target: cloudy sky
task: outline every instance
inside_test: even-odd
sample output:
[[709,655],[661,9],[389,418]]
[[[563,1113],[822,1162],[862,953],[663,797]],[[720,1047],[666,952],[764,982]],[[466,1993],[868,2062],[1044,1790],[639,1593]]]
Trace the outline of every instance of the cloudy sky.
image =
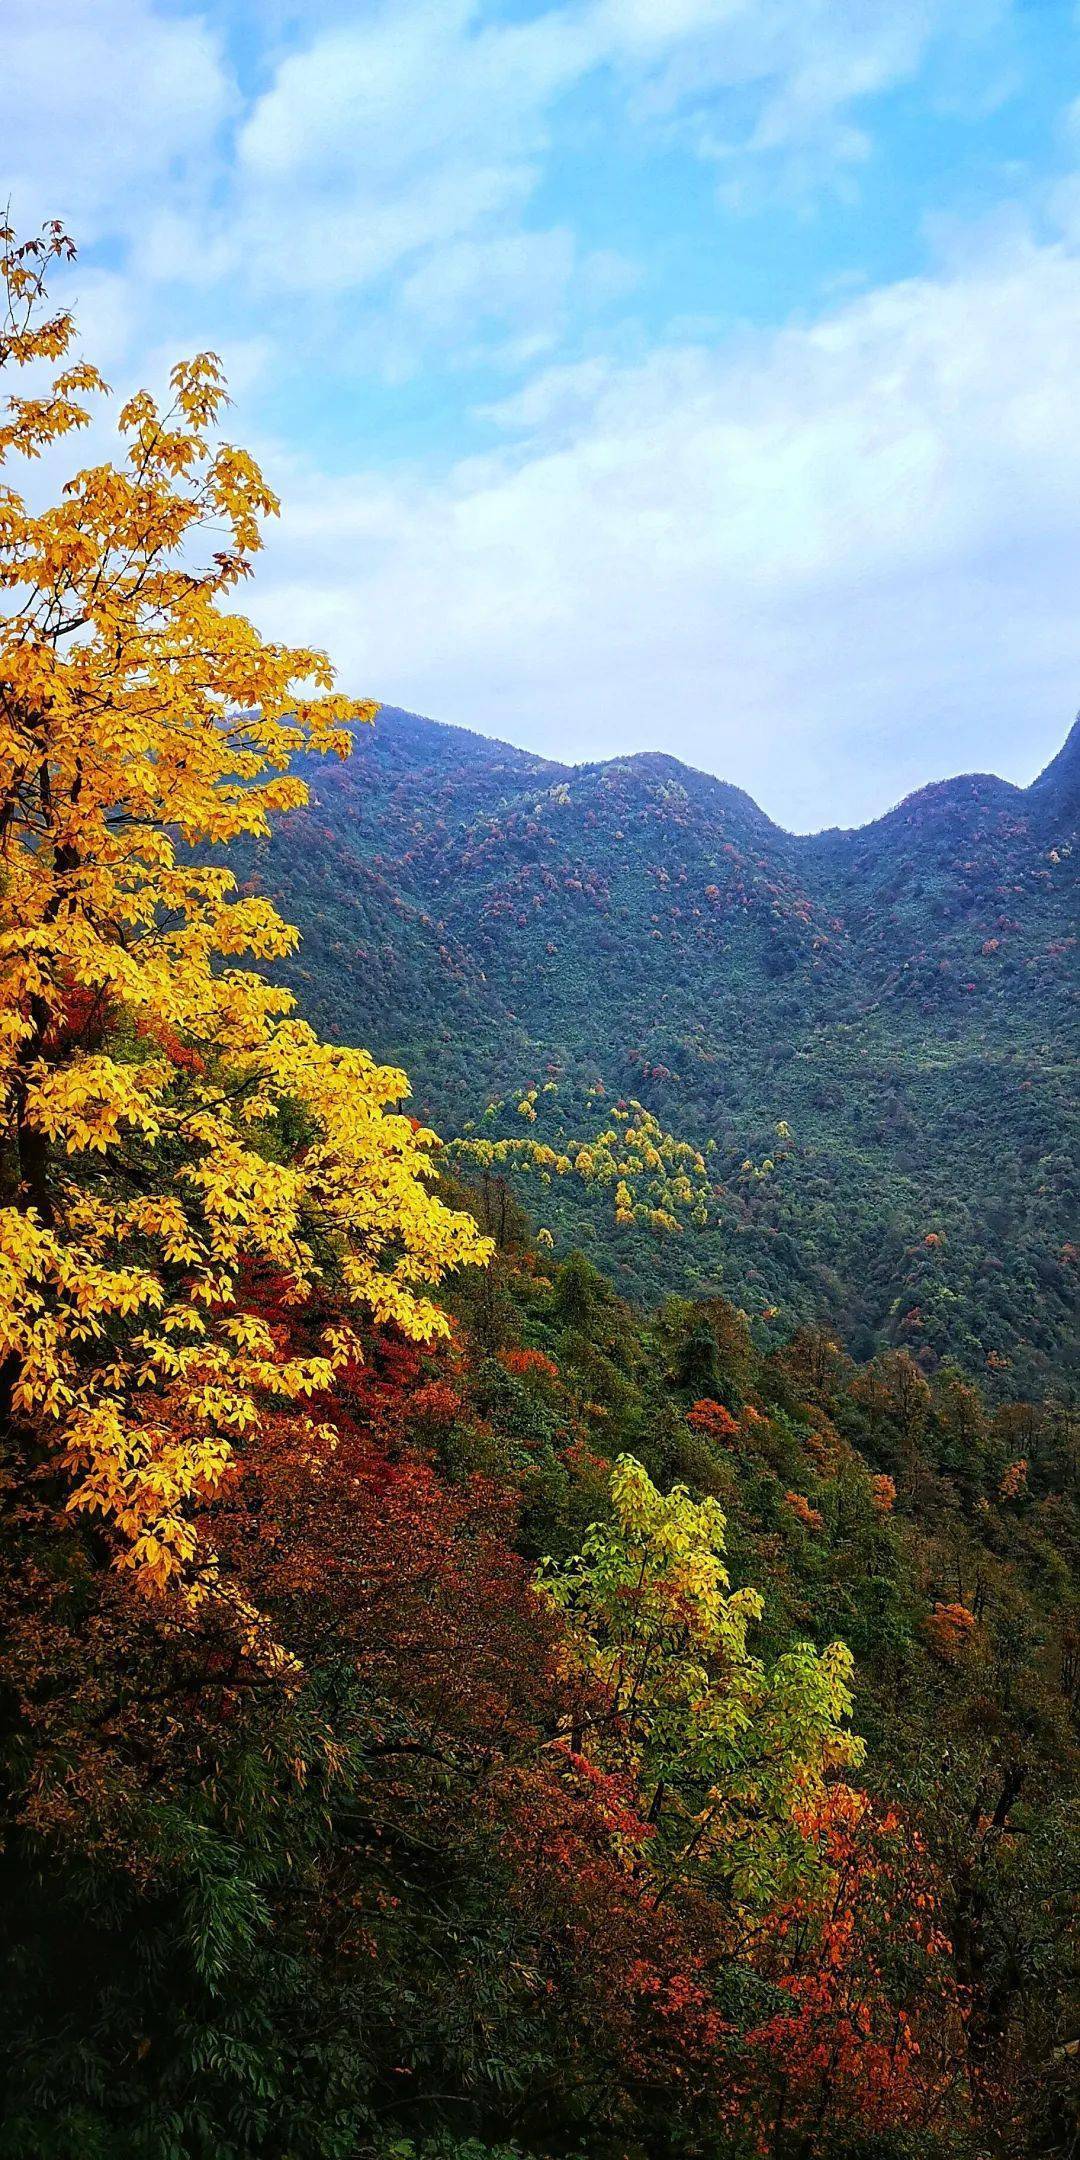
[[1080,698],[1080,14],[1069,0],[206,0],[0,0],[0,184],[20,228],[58,214],[81,242],[74,287],[87,345],[118,388],[160,380],[171,358],[209,343],[224,355],[235,395],[232,431],[260,454],[284,501],[251,601],[263,628],[329,648],[346,686],[573,761],[660,747],[749,788],[773,816],[799,829],[864,820],[925,780],[976,767],[1026,783],[1059,746]]

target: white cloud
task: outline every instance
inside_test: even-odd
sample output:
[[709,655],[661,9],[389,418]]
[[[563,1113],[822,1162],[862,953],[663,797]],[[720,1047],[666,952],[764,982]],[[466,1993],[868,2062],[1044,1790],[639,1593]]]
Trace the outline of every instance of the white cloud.
[[855,820],[926,778],[928,736],[942,772],[973,764],[1028,778],[1063,730],[1080,668],[1076,565],[1080,528],[1080,450],[1073,425],[1080,316],[1080,262],[1066,249],[1013,240],[1006,249],[855,300],[808,327],[754,337],[738,354],[663,348],[640,366],[551,370],[497,413],[513,441],[457,469],[444,486],[294,473],[261,590],[276,627],[321,638],[341,661],[351,684],[460,722],[578,758],[660,745],[751,787],[773,814],[800,824]]
[[484,357],[515,366],[536,358],[555,342],[563,325],[567,298],[577,262],[574,236],[563,227],[543,232],[502,234],[484,239],[468,238],[427,255],[405,279],[397,302],[398,335],[414,366],[419,354],[435,346],[446,357],[466,363]]
[[85,244],[107,232],[130,231],[146,215],[147,193],[199,191],[216,136],[232,105],[232,91],[217,39],[199,15],[160,15],[144,0],[5,0],[2,28],[3,58],[0,70],[0,198],[10,197],[21,230],[37,219],[58,216],[77,231]]
[[517,374],[553,353],[573,319],[594,321],[622,305],[638,280],[635,267],[613,250],[579,251],[573,232],[562,226],[540,231],[507,231],[463,238],[425,252],[378,309],[366,317],[360,342],[342,355],[352,373],[375,366],[389,383],[399,383],[437,366],[444,371],[481,367]]
[[880,0],[696,0],[595,0],[594,29],[612,64],[623,72],[641,119],[677,124],[700,154],[736,171],[733,186],[746,185],[770,162],[792,172],[803,186],[832,181],[836,171],[867,154],[868,138],[852,117],[868,100],[914,77],[933,45],[963,32],[969,41],[1000,11],[993,0],[906,0],[903,6],[882,6]]
[[407,0],[332,31],[283,63],[270,90],[259,100],[241,135],[240,158],[248,170],[269,179],[290,179],[303,170],[333,184],[373,175],[381,186],[434,156],[476,153],[476,122],[483,118],[488,139],[506,155],[531,154],[542,142],[536,124],[554,94],[578,74],[584,49],[570,17],[553,11],[524,24],[484,24],[475,0]]
[[516,214],[536,184],[551,102],[580,75],[586,49],[580,22],[557,10],[522,24],[485,24],[472,0],[397,0],[372,15],[332,29],[284,61],[239,134],[236,180],[239,253],[247,268],[295,286],[356,285],[413,260],[423,248],[457,243],[504,214]]
[[[492,360],[522,364],[559,335],[569,267],[555,263],[562,238],[525,213],[550,167],[560,100],[601,78],[629,108],[638,130],[670,130],[720,169],[726,201],[737,201],[760,170],[833,180],[865,147],[855,115],[870,97],[911,76],[932,43],[992,14],[1005,0],[562,0],[520,20],[500,14],[485,0],[377,0],[364,8],[219,5],[215,15],[127,0],[7,0],[0,98],[0,177],[13,193],[20,225],[40,213],[67,217],[84,240],[121,237],[136,293],[187,283],[235,308],[271,312],[305,294],[318,302],[320,338],[331,330],[326,310],[377,306],[387,318],[372,341],[393,374],[409,371],[401,349],[418,291],[444,295],[486,266]],[[222,52],[224,30],[241,31],[246,77],[262,84],[244,100]],[[594,296],[602,303],[601,257],[593,253]]]
[[813,171],[819,181],[861,154],[866,141],[850,117],[866,100],[911,77],[934,41],[994,9],[995,0],[913,0],[884,8],[878,0],[573,0],[520,21],[494,16],[477,0],[385,0],[370,11],[317,27],[302,49],[286,53],[239,127],[226,203],[208,243],[189,252],[189,269],[205,279],[224,273],[223,246],[231,274],[281,291],[342,292],[368,286],[398,270],[411,277],[426,250],[457,250],[463,241],[517,231],[522,209],[541,181],[559,99],[601,73],[615,83],[640,126],[675,127],[699,154],[720,164],[729,189],[757,167],[787,162],[805,184]]

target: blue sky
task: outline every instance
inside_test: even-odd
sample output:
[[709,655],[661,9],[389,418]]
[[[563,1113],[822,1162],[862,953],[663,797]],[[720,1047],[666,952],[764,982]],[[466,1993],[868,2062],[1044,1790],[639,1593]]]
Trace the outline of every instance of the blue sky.
[[60,214],[82,244],[73,284],[88,345],[120,390],[208,343],[223,353],[235,391],[234,432],[260,454],[284,501],[250,603],[264,628],[327,645],[347,686],[573,760],[659,746],[748,787],[774,817],[801,829],[868,818],[923,781],[974,766],[1027,782],[1057,747],[1080,700],[1080,15],[1067,0],[483,0],[215,0],[4,0],[0,176],[19,225]]

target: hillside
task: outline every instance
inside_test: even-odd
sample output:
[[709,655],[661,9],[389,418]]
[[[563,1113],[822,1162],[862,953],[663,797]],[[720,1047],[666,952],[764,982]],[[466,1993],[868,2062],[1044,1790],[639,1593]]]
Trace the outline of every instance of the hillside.
[[[372,736],[318,654],[268,641],[233,609],[273,498],[249,454],[217,437],[227,393],[212,352],[173,368],[168,412],[140,393],[119,410],[120,462],[77,472],[41,511],[5,486],[0,524],[0,1093],[0,2001],[0,2160],[1076,2160],[1079,1409],[1066,1394],[1072,853],[1077,741],[1026,796],[981,778],[927,791],[869,833],[793,841],[736,791],[657,756],[572,772],[399,714]],[[33,370],[0,426],[0,456],[41,457],[45,476],[105,388],[44,286],[72,246],[54,223],[24,244],[0,227],[0,362]],[[407,1077],[341,1036],[363,1033],[414,1058],[449,1145],[404,1111]],[[352,747],[271,846],[298,759]],[[631,1299],[573,1241],[611,1253],[623,1286],[701,1285],[712,1294]],[[262,970],[287,961],[328,1043]],[[259,883],[287,890],[310,935],[302,950]],[[209,857],[232,846],[244,889]]]
[[243,874],[273,894],[304,935],[288,974],[317,1026],[407,1065],[419,1108],[447,1133],[465,1130],[495,1101],[484,1131],[522,1133],[515,1106],[528,1087],[540,1086],[536,1134],[556,1143],[621,1098],[634,1098],[707,1153],[715,1198],[709,1228],[653,1239],[622,1236],[604,1205],[571,1181],[532,1197],[560,1243],[581,1242],[635,1295],[722,1289],[752,1314],[828,1319],[857,1355],[902,1343],[931,1364],[950,1357],[1014,1390],[1037,1391],[1075,1376],[1077,1121],[1069,1068],[1077,1050],[1076,847],[1080,728],[1030,789],[978,774],[924,788],[868,828],[798,838],[781,830],[741,791],[657,753],[572,768],[387,708],[344,766],[312,765],[313,802],[242,859]]

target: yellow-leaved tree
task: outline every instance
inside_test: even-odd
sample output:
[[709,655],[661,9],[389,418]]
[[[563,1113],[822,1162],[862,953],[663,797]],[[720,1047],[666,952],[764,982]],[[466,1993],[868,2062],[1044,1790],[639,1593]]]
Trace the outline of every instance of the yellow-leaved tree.
[[764,1599],[754,1588],[731,1589],[725,1559],[726,1519],[714,1496],[696,1501],[683,1486],[662,1494],[636,1459],[622,1455],[610,1471],[611,1520],[590,1526],[578,1556],[540,1566],[538,1592],[566,1621],[567,1672],[584,1676],[587,1691],[573,1714],[575,1748],[635,1783],[654,1833],[647,1858],[662,1899],[678,1881],[695,1877],[728,1884],[738,1907],[757,1912],[815,1882],[821,1868],[820,1815],[837,1774],[861,1762],[863,1742],[847,1728],[853,1660],[844,1643],[795,1643],[769,1665],[751,1653],[747,1634],[763,1615]]
[[452,1265],[483,1260],[488,1248],[469,1217],[445,1207],[426,1185],[434,1137],[394,1110],[408,1083],[360,1049],[325,1046],[257,966],[289,952],[296,936],[263,898],[241,896],[228,869],[209,864],[199,848],[266,831],[269,816],[305,801],[306,786],[288,770],[298,749],[348,752],[351,725],[375,713],[336,694],[326,656],[265,641],[230,600],[248,573],[274,499],[252,458],[216,435],[226,396],[218,360],[208,352],[173,369],[168,410],[142,391],[118,412],[119,458],[75,473],[54,502],[38,508],[10,484],[14,463],[48,455],[109,394],[96,369],[78,357],[71,315],[47,308],[46,273],[73,250],[57,226],[27,244],[0,228],[0,369],[26,372],[0,414],[0,807],[0,1090],[4,1177],[0,1197],[0,1368],[5,1426],[41,1460],[51,1451],[70,1478],[68,1505],[101,1517],[116,1556],[151,1586],[177,1579],[194,1599],[223,1587],[193,1525],[269,1394],[296,1400],[325,1388],[356,1347],[348,1320],[329,1328],[313,1354],[289,1355],[256,1310],[244,1286],[270,1269],[286,1302],[328,1285],[338,1302],[425,1339],[446,1325],[426,1293]]

